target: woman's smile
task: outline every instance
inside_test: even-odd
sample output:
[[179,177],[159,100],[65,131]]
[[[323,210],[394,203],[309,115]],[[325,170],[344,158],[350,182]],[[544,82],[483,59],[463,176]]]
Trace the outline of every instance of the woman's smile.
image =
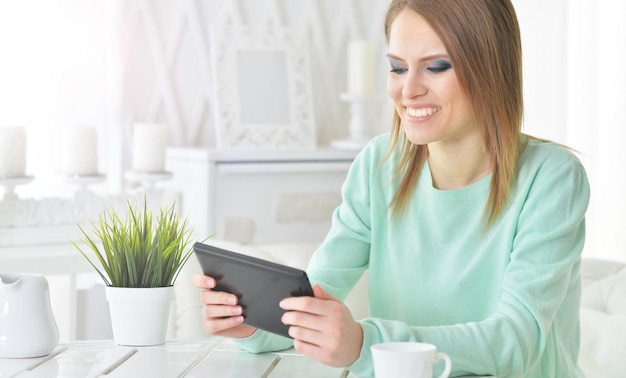
[[416,121],[424,121],[431,118],[435,114],[441,110],[441,107],[435,106],[427,106],[413,107],[407,106],[406,109],[407,118],[416,118]]

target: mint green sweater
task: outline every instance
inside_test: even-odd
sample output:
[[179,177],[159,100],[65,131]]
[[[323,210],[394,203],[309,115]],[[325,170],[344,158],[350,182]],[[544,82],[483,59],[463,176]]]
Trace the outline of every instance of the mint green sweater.
[[[360,321],[365,336],[360,358],[349,369],[361,378],[373,375],[370,345],[387,341],[416,341],[432,343],[452,358],[453,375],[477,374],[504,377],[583,377],[577,363],[579,346],[580,254],[583,248],[585,228],[584,217],[589,198],[589,187],[584,168],[571,152],[555,144],[530,140],[522,156],[518,177],[507,206],[495,224],[485,231],[481,220],[489,188],[491,175],[463,189],[443,191],[433,188],[428,163],[424,167],[407,212],[402,218],[390,218],[387,207],[397,187],[392,178],[393,159],[381,164],[387,151],[389,136],[384,135],[374,139],[357,157],[343,186],[343,202],[335,212],[331,229],[325,241],[314,255],[307,270],[311,280],[339,298],[345,298],[364,271],[369,270],[369,296],[371,317]],[[243,349],[256,352],[282,349],[291,346],[291,340],[257,330],[253,336],[236,341]]]

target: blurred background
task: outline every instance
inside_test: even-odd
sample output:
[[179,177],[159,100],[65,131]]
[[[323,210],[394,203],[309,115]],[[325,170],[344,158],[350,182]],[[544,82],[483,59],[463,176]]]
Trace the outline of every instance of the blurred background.
[[[382,24],[388,0],[120,0],[25,0],[0,3],[0,126],[25,126],[28,142],[26,172],[36,179],[19,189],[20,196],[41,198],[67,195],[67,187],[59,177],[61,166],[61,130],[68,125],[96,126],[99,171],[108,177],[97,189],[106,194],[124,190],[123,173],[131,166],[132,125],[137,122],[167,124],[171,147],[216,147],[215,69],[211,57],[213,46],[211,29],[228,18],[252,26],[271,21],[288,27],[307,41],[317,147],[326,148],[332,140],[348,135],[349,107],[339,96],[346,91],[348,76],[347,51],[351,40],[368,40],[373,47],[373,84],[376,101],[372,107],[373,135],[388,130],[391,111],[385,89],[387,70]],[[525,73],[525,132],[566,144],[578,150],[592,182],[592,200],[588,218],[588,239],[584,254],[626,260],[626,250],[622,241],[626,203],[626,149],[622,148],[626,135],[626,27],[626,2],[619,0],[574,1],[570,0],[515,0],[522,31]]]

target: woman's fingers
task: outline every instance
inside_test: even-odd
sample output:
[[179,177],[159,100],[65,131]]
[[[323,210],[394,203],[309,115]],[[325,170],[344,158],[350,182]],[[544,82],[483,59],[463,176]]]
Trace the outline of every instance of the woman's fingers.
[[200,294],[200,300],[202,304],[202,324],[205,331],[210,334],[231,337],[247,337],[254,333],[256,329],[244,324],[243,309],[238,303],[238,297],[230,293],[212,290],[216,287],[216,279],[202,274],[194,274],[192,277],[192,284],[196,287],[203,289]]
[[204,317],[209,318],[221,318],[228,317],[244,315],[241,306],[218,305],[212,304],[214,305],[207,305],[203,306],[202,313]]
[[216,283],[215,279],[212,278],[203,274],[194,274],[192,277],[192,284],[197,287],[199,288],[206,289],[211,289],[215,287]]
[[204,289],[200,294],[200,299],[203,304],[212,305],[210,304],[223,305],[228,305],[233,306],[238,303],[238,298],[233,294],[225,292],[218,291],[214,291],[210,289]]
[[324,290],[322,288],[319,284],[315,284],[313,288],[313,292],[315,297],[317,298],[330,300],[339,301],[339,300]]
[[289,325],[289,335],[294,338],[294,348],[301,353],[331,366],[347,366],[356,360],[359,356],[363,338],[361,326],[355,321],[347,307],[340,301],[316,285],[313,289],[315,297],[293,297],[284,299],[279,306],[285,310],[282,319],[283,323]]
[[203,305],[202,313],[203,317],[208,319],[240,316],[243,314],[243,310],[241,306],[237,305],[238,300],[236,296],[230,293],[213,291],[209,289],[201,291],[200,300]]
[[228,331],[242,324],[244,320],[242,316],[233,316],[229,317],[218,317],[220,318],[212,317],[206,317],[203,323],[204,328],[209,334],[218,335],[224,331]]

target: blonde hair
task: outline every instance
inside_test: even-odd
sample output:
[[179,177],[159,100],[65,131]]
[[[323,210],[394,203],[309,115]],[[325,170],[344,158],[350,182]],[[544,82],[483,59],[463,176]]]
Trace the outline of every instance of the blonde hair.
[[[516,176],[520,150],[521,130],[523,111],[522,68],[521,41],[519,27],[514,8],[510,0],[393,0],[388,9],[384,25],[386,39],[388,43],[392,23],[402,10],[409,9],[418,13],[426,20],[441,39],[450,57],[461,87],[472,102],[477,124],[481,134],[484,147],[491,159],[491,169],[492,175],[488,200],[485,206],[486,226],[492,224],[502,211],[509,197],[510,191]],[[394,214],[401,213],[406,207],[422,167],[428,156],[427,145],[413,145],[402,132],[400,115],[394,111],[391,136],[390,153],[401,143],[401,155],[396,174],[403,175],[391,205]]]

